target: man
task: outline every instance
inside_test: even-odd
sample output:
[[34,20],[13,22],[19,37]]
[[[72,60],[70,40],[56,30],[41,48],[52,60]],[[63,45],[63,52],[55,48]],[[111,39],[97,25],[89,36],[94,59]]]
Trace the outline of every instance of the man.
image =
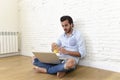
[[52,43],[51,48],[52,46],[52,50],[53,52],[56,48],[58,50],[60,54],[59,57],[62,58],[66,59],[59,64],[48,64],[40,62],[37,58],[33,57],[33,65],[37,66],[33,69],[37,72],[39,72],[51,74],[56,74],[57,72],[57,77],[61,78],[62,77],[68,72],[74,70],[79,61],[80,56],[81,58],[85,56],[86,50],[85,52],[85,47],[83,39],[80,32],[76,30],[73,29],[74,26],[72,18],[69,16],[62,16],[60,19],[62,27],[64,31],[64,35],[63,33],[59,38],[56,43]]

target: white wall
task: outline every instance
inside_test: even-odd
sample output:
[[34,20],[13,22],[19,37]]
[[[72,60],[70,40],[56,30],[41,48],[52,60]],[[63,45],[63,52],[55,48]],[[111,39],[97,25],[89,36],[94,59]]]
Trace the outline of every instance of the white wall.
[[19,26],[18,17],[18,0],[0,0],[0,31],[18,31],[18,24]]
[[73,17],[75,24],[75,28],[81,31],[82,32],[84,37],[85,37],[87,49],[87,55],[84,59],[80,61],[80,64],[83,65],[95,67],[114,71],[120,72],[120,23],[120,1],[118,0],[22,0],[19,2],[21,19],[20,25],[22,34],[21,35],[22,39],[21,50],[21,54],[30,56],[32,55],[32,51],[50,51],[50,46],[51,42],[55,41],[59,35],[63,32],[60,24],[59,19],[62,15],[69,15]]

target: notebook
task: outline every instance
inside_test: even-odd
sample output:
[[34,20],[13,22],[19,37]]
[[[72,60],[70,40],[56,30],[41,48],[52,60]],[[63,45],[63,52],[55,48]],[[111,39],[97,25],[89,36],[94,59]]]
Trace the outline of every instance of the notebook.
[[55,53],[51,52],[33,52],[33,53],[35,56],[36,57],[42,62],[44,63],[57,64],[61,63],[62,60],[63,62],[63,59],[59,59],[59,58]]

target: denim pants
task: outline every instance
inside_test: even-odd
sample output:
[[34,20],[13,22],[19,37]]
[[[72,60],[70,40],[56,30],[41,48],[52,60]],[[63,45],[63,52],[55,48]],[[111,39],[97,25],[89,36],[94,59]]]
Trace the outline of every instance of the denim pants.
[[58,64],[52,64],[44,63],[40,62],[37,58],[35,58],[33,64],[34,65],[38,67],[45,68],[46,69],[48,74],[54,74],[58,72],[69,72],[75,69],[76,68],[68,69],[64,69],[64,66],[65,62]]

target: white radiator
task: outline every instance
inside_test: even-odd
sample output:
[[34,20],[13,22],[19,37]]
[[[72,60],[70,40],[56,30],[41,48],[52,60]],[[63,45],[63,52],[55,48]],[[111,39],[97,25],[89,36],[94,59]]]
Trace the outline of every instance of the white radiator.
[[18,52],[18,32],[0,32],[0,54],[11,53]]

